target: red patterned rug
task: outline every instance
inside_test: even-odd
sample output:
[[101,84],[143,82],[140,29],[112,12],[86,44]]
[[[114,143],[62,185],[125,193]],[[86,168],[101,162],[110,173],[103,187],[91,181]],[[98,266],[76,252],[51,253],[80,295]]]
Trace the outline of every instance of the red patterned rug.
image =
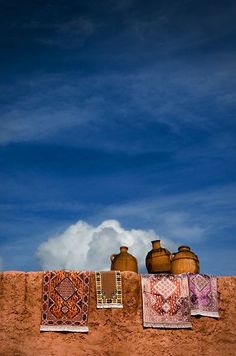
[[188,280],[186,275],[182,275],[152,274],[154,275],[147,274],[145,275],[141,275],[142,293],[143,301],[143,317],[144,327],[163,328],[191,328],[191,320],[189,296]]
[[60,271],[46,271],[43,276],[42,313],[42,320],[40,328],[41,331],[60,331],[83,332],[87,332],[88,330],[87,322],[88,320],[90,273],[88,272]]
[[217,285],[217,278],[213,276],[206,275],[200,274],[196,274],[188,273],[188,277],[190,294],[190,299],[191,315],[199,315],[218,318],[219,316],[218,306]]
[[97,308],[123,308],[122,299],[122,290],[121,273],[118,271],[106,271],[102,272],[97,272],[95,273],[96,281],[96,288],[97,304]]

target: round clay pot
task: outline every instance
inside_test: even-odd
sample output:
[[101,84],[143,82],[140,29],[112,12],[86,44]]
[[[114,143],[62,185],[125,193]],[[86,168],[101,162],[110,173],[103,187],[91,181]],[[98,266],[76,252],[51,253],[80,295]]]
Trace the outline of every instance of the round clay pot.
[[149,273],[170,273],[171,265],[171,253],[166,249],[161,247],[160,242],[160,240],[156,240],[152,241],[152,247],[153,247],[151,251],[149,251],[146,257],[146,267]]
[[118,254],[112,254],[110,258],[111,260],[111,270],[128,271],[132,271],[138,273],[138,267],[137,260],[134,256],[129,253],[128,252],[128,247],[124,246],[121,246],[120,249],[120,253]]
[[199,273],[199,260],[196,254],[192,252],[188,246],[181,246],[178,248],[178,252],[177,252],[172,255],[171,268],[171,273],[174,274],[189,273],[187,272],[195,273]]

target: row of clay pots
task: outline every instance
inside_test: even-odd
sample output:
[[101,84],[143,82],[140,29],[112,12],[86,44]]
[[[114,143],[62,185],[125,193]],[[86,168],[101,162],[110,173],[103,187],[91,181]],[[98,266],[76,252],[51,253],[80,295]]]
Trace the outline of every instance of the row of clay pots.
[[160,240],[152,241],[152,245],[153,249],[147,254],[146,259],[146,266],[149,273],[170,273],[177,274],[190,272],[195,273],[199,273],[199,260],[196,254],[193,253],[188,246],[181,246],[178,248],[178,252],[172,254],[166,249],[161,247]]
[[[181,246],[178,248],[178,252],[172,254],[166,249],[161,247],[160,240],[152,241],[152,250],[147,253],[146,260],[146,266],[149,273],[168,273],[177,274],[190,272],[195,273],[199,273],[199,260],[196,254],[193,253],[188,246]],[[111,257],[111,270],[129,271],[138,272],[138,266],[137,259],[132,255],[128,251],[128,247],[124,246],[120,246],[120,254],[113,254]]]

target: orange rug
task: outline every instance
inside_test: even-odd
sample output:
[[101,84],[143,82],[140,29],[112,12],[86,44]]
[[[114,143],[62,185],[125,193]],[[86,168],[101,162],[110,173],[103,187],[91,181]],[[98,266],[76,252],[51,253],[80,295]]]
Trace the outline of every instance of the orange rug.
[[45,271],[43,278],[42,311],[42,319],[40,329],[42,331],[56,331],[79,332],[87,332],[88,330],[87,321],[88,323],[89,298],[90,272],[60,271]]

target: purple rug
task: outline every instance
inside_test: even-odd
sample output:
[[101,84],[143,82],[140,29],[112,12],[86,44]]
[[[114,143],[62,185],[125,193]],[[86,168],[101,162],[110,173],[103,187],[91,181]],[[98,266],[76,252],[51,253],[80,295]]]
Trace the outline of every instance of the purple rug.
[[202,274],[196,274],[188,273],[189,290],[190,294],[190,299],[191,315],[199,315],[218,318],[219,316],[218,306],[217,289],[217,281],[216,277]]

